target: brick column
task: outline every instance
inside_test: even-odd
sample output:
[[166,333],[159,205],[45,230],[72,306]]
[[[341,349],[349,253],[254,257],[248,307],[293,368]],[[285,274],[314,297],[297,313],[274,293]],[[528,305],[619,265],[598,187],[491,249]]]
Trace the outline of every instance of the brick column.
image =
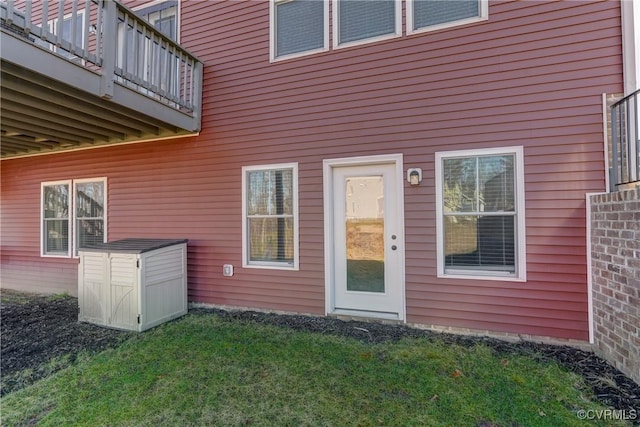
[[592,196],[590,200],[591,208],[591,254],[594,332],[594,350],[618,369],[640,384],[640,185],[634,189],[606,194]]

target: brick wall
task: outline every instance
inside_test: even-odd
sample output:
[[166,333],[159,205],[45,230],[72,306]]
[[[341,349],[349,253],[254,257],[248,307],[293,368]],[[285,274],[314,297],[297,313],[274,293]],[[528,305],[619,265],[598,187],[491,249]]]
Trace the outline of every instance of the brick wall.
[[594,351],[640,384],[640,186],[633,189],[606,194],[590,196],[591,212],[591,258],[594,329]]

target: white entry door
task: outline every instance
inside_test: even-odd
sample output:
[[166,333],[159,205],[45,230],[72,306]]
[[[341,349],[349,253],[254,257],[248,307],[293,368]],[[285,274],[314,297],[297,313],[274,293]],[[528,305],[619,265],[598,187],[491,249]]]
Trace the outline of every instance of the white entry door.
[[[329,248],[328,291],[330,313],[404,320],[404,251],[402,166],[395,161],[368,163],[364,157],[363,163],[333,165],[324,171],[330,175],[327,202],[330,206],[327,235]],[[376,155],[375,160],[382,160]]]

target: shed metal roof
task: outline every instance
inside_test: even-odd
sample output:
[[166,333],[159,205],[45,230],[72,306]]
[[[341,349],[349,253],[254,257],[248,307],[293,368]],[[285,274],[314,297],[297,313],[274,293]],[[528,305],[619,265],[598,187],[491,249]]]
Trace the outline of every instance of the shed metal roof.
[[79,249],[79,252],[106,252],[129,253],[137,254],[151,251],[179,244],[187,243],[188,239],[160,239],[138,238],[129,238],[110,242],[94,244]]

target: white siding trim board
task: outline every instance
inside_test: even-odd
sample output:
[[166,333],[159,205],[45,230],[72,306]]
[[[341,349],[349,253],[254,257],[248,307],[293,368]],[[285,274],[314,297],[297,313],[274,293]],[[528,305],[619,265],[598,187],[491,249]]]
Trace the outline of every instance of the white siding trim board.
[[589,342],[591,344],[595,344],[595,333],[593,293],[593,283],[592,246],[591,238],[592,228],[591,218],[592,210],[591,200],[593,196],[608,194],[601,192],[585,193],[586,219],[586,255],[587,259],[586,263],[587,273],[587,291],[588,313],[588,320]]

